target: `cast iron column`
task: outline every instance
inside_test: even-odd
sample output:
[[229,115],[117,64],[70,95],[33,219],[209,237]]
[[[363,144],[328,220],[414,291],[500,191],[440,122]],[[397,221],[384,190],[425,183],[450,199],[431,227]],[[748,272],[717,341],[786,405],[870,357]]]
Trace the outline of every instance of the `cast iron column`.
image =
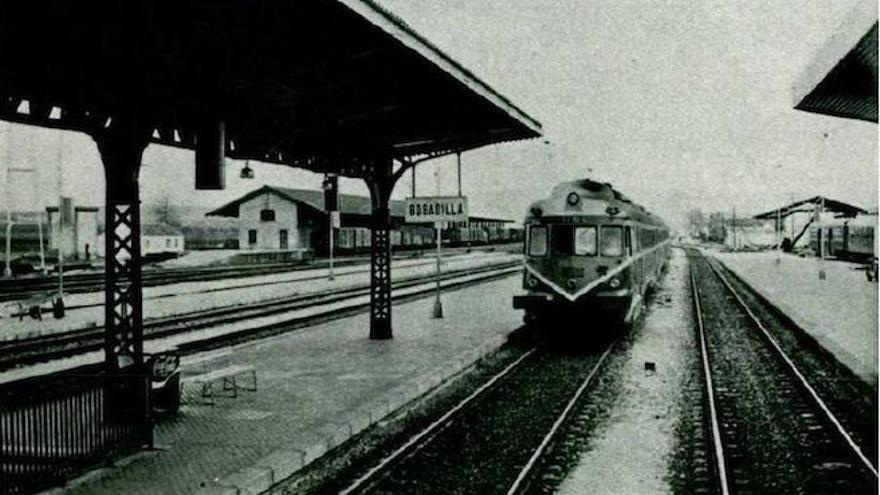
[[391,159],[377,161],[371,176],[365,179],[370,190],[372,202],[371,249],[371,290],[370,339],[392,339],[391,262],[391,218],[389,206],[391,192],[394,185]]
[[108,374],[143,373],[143,329],[140,237],[141,233],[138,176],[143,152],[149,141],[149,129],[142,126],[133,118],[115,117],[111,126],[93,135],[99,149],[104,166],[106,181],[105,228],[105,364]]

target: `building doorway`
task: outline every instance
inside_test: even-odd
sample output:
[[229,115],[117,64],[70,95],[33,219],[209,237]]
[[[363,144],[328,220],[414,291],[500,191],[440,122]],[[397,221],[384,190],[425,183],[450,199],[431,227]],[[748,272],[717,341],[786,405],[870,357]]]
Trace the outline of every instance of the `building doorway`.
[[288,248],[288,232],[286,229],[282,229],[279,231],[279,235],[280,249],[285,250],[289,249]]

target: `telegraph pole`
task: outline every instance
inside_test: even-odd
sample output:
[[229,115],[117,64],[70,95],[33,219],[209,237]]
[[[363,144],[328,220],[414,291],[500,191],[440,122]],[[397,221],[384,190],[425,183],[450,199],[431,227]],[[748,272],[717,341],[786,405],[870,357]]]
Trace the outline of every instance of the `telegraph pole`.
[[775,263],[780,265],[781,257],[781,237],[780,232],[782,227],[781,222],[781,208],[777,208],[776,217],[775,227],[776,237],[777,251],[777,255]]
[[[58,233],[58,239],[56,245],[58,249],[58,262],[59,284],[57,301],[53,305],[53,315],[57,318],[62,318],[65,312],[63,299],[64,277],[64,243],[63,230],[65,211],[65,203],[63,195],[63,177],[62,156],[63,136],[62,131],[58,130],[58,137],[56,158],[57,166],[57,183],[59,198]],[[105,263],[109,262],[106,258],[105,252]],[[105,228],[105,236],[108,235]]]
[[4,276],[8,278],[12,277],[11,262],[11,229],[12,225],[11,212],[11,186],[10,182],[11,176],[11,157],[10,153],[11,137],[11,123],[6,123],[4,127],[6,136],[4,155],[4,164],[6,168],[5,189],[5,197],[4,206],[6,210],[6,231],[5,236],[6,250]]
[[737,251],[736,227],[736,219],[735,206],[733,206],[732,209],[732,220],[731,224],[732,228],[733,250],[733,251]]
[[826,236],[824,231],[821,226],[821,217],[824,212],[824,197],[820,197],[817,207],[818,209],[817,220],[820,226],[820,240],[819,244],[820,258],[819,272],[818,275],[820,280],[826,280],[825,263],[825,250]]

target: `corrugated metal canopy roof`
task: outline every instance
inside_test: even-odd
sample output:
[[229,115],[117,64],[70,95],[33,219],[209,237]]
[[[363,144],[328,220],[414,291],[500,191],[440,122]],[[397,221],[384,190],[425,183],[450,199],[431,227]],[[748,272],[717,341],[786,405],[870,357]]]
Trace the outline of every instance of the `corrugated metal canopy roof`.
[[[823,196],[817,196],[797,201],[779,208],[755,215],[753,218],[758,219],[775,219],[778,211],[780,217],[784,218],[794,213],[803,212],[813,212],[816,206],[823,200]],[[824,198],[824,210],[846,216],[854,216],[867,213],[863,208],[839,201],[828,198]]]
[[794,98],[795,108],[804,111],[876,122],[878,121],[878,92],[877,46],[878,42],[877,6],[875,1],[866,0],[858,4],[838,31],[819,52],[794,86]]
[[5,0],[0,3],[0,119],[89,132],[105,124],[109,116],[133,109],[154,125],[153,142],[193,149],[196,131],[209,119],[225,121],[227,156],[326,170],[335,158],[373,156],[406,157],[471,148],[498,142],[540,136],[540,124],[373,1],[365,0],[117,0]]

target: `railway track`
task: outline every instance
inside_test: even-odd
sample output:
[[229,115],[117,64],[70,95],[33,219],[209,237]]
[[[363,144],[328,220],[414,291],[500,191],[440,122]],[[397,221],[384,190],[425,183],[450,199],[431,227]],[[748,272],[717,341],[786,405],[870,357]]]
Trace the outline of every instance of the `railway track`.
[[[290,319],[284,318],[280,321],[186,342],[178,346],[182,353],[186,354],[252,339],[266,337],[318,322],[345,316],[361,311],[368,306],[368,302],[337,308],[338,304],[369,295],[370,284],[360,285],[268,300],[253,304],[229,306],[146,321],[144,325],[144,340],[151,340],[167,338],[202,329],[264,317],[278,315],[302,309],[334,305],[333,310]],[[13,368],[81,354],[102,349],[104,342],[103,327],[96,326],[82,329],[8,341],[0,343],[0,371]],[[447,288],[470,285],[519,272],[521,264],[518,260],[478,267],[448,271],[439,277]],[[420,290],[394,297],[395,301],[417,298],[432,291],[436,275],[430,274],[404,278],[393,282],[393,290],[398,291],[425,286]]]
[[[324,268],[328,265],[325,259],[315,263],[305,264],[279,263],[229,266],[144,269],[142,275],[142,286],[149,287],[186,282],[231,279]],[[24,299],[36,295],[57,290],[57,276],[24,277],[13,279],[0,279],[0,302]],[[77,273],[64,276],[65,293],[99,292],[103,290],[105,281],[103,273]],[[368,257],[348,257],[340,258],[335,261],[335,267],[349,266],[370,261]],[[418,251],[397,254],[394,259],[409,259],[417,256]],[[464,252],[471,248],[448,248],[447,253]],[[500,245],[498,249],[505,249],[508,245]]]
[[[840,395],[816,384],[832,373],[835,363],[823,361],[821,351],[805,341],[793,342],[792,337],[800,329],[778,327],[782,322],[727,274],[711,260],[695,250],[688,250],[691,284],[703,375],[711,448],[706,450],[712,472],[702,490],[723,493],[877,493],[876,450],[876,409],[867,415],[852,405],[865,399],[856,394],[846,401]],[[788,341],[777,337],[788,333]],[[820,357],[803,357],[812,353]]]
[[415,432],[405,441],[341,486],[329,488],[342,494],[378,493],[449,493],[514,494],[536,490],[532,484],[540,479],[545,456],[575,412],[582,409],[604,369],[609,356],[617,343],[615,338],[598,349],[587,352],[566,352],[546,346],[528,348],[519,357],[491,376],[471,393],[447,409],[436,419]]
[[[306,282],[327,280],[326,272],[318,275],[304,276],[290,278],[269,280],[261,279],[254,281],[248,281],[240,283],[230,283],[217,287],[211,287],[196,289],[188,286],[185,292],[175,293],[162,293],[150,296],[145,296],[143,300],[162,299],[184,295],[204,294],[257,287],[267,288],[272,286]],[[104,303],[103,296],[97,301],[92,303],[68,304],[64,307],[67,312],[90,308],[102,307]],[[337,271],[335,275],[337,278],[370,273],[370,267],[361,269],[347,270],[341,272]],[[435,259],[405,264],[402,269],[410,269],[425,266],[433,266],[437,263]],[[10,318],[17,318],[30,317],[29,313],[11,313]],[[40,308],[43,313],[51,313],[52,309],[47,307]],[[276,271],[270,275],[277,275]]]

